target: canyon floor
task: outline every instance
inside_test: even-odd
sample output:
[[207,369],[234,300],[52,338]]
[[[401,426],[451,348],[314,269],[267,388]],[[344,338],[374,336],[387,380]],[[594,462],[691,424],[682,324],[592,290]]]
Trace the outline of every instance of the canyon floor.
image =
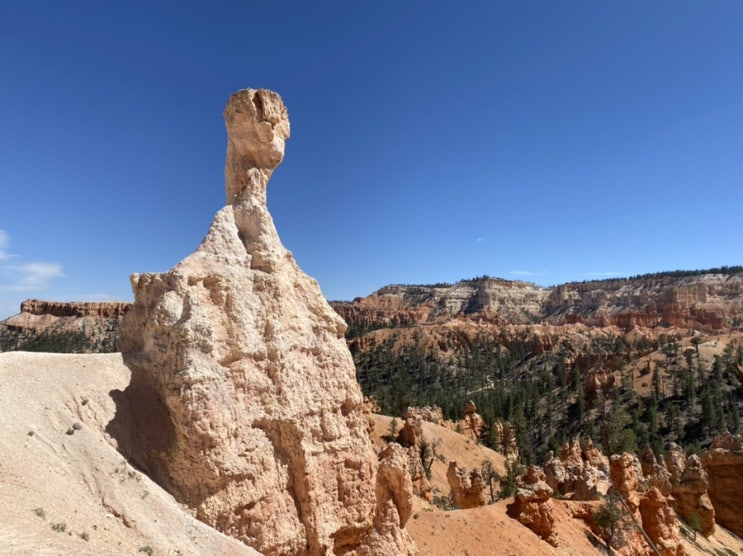
[[[125,435],[126,409],[119,396],[130,381],[130,373],[119,353],[87,355],[10,352],[0,354],[0,426],[4,432],[0,439],[0,553],[16,555],[91,554],[220,554],[229,555],[258,554],[253,550],[194,519],[184,507],[141,472],[130,465],[116,450],[117,439]],[[557,501],[556,518],[559,546],[552,547],[506,514],[507,499],[476,509],[443,511],[417,498],[415,511],[407,526],[422,555],[595,554],[604,553],[581,520],[574,518],[570,502]],[[504,471],[503,457],[444,427],[425,422],[424,433],[429,440],[441,439],[432,469],[432,485],[446,493],[446,466],[452,460],[473,468],[488,458],[499,473]],[[684,539],[687,554],[743,554],[743,542],[720,527],[712,538]],[[378,446],[389,429],[390,418],[375,414],[373,433]]]

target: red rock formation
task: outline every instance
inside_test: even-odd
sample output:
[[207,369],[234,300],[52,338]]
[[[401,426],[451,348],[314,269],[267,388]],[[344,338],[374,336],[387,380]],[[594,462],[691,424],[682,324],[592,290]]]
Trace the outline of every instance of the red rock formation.
[[698,522],[699,530],[705,537],[714,533],[715,525],[715,510],[709,497],[708,492],[709,483],[707,475],[698,456],[693,455],[688,458],[686,467],[679,480],[672,488],[672,495],[674,499],[674,508],[677,514],[688,523]]
[[518,489],[514,502],[507,507],[507,512],[509,516],[517,520],[553,546],[558,546],[558,541],[554,526],[554,507],[551,499],[553,491],[544,480],[544,474],[538,468],[530,467],[527,471],[522,488]]
[[687,462],[685,452],[681,447],[674,443],[670,443],[667,448],[664,457],[665,466],[669,473],[669,479],[672,485],[677,485],[680,481],[682,474],[686,468]]
[[[626,453],[619,455],[612,455],[610,462],[613,487],[620,495],[631,515],[659,550],[663,556],[683,556],[683,547],[676,521],[676,515],[667,498],[658,488],[649,484],[648,479],[644,477],[642,465],[636,454]],[[624,531],[628,544],[635,548],[630,553],[649,554],[653,553],[642,536],[632,529]],[[657,468],[650,466],[650,471],[657,472]],[[651,458],[646,454],[645,459],[649,462]]]
[[0,324],[0,350],[40,350],[85,353],[102,352],[112,352],[116,350],[119,319],[129,310],[131,304],[120,302],[54,302],[31,299],[21,303],[21,313],[7,319]]
[[562,495],[576,501],[598,500],[606,493],[609,487],[609,482],[606,473],[608,469],[608,460],[594,448],[591,442],[587,443],[585,449],[581,449],[579,441],[577,439],[563,445],[559,458],[555,458],[552,452],[549,452],[543,467],[547,484]]
[[[432,462],[423,462],[421,446],[423,441],[423,435],[422,426],[423,420],[422,413],[419,408],[414,408],[408,407],[404,416],[404,423],[397,437],[397,443],[406,448],[408,454],[409,464],[413,488],[413,492],[417,495],[429,501],[433,500],[433,490],[426,474],[425,466]],[[433,452],[429,456],[433,458]],[[434,449],[429,446],[429,449]]]
[[652,449],[647,445],[640,456],[640,460],[643,474],[647,480],[650,487],[656,487],[665,496],[670,496],[672,486],[669,473],[664,464],[658,462]]
[[416,554],[411,541],[404,528],[412,513],[413,507],[412,485],[407,456],[403,448],[392,442],[381,454],[376,481],[376,504],[373,521],[374,527],[370,533],[360,536],[357,529],[352,527],[339,531],[335,537],[334,554],[355,554],[359,556],[381,556],[389,554]]
[[[478,322],[529,324],[536,318],[552,324],[568,324],[583,323],[589,326],[616,326],[627,331],[635,327],[676,327],[706,331],[729,329],[734,321],[743,315],[743,274],[710,273],[684,276],[660,275],[624,279],[564,284],[553,288],[541,288],[532,284],[494,279],[465,280],[453,285],[419,286],[388,286],[364,298],[358,298],[350,303],[338,303],[333,306],[351,325],[359,328],[429,323],[456,317]],[[534,344],[535,354],[550,348],[541,340]]]
[[456,506],[460,508],[465,509],[483,506],[486,502],[485,492],[486,486],[479,468],[469,471],[463,466],[458,466],[456,461],[450,461],[447,471],[447,480],[449,484],[453,501]]
[[715,520],[721,525],[738,535],[743,537],[743,514],[741,510],[743,502],[743,448],[740,437],[735,437],[727,433],[717,437],[702,456],[701,462],[709,481],[708,494],[714,508]]
[[477,441],[480,437],[484,423],[481,417],[477,412],[476,404],[472,401],[469,401],[465,407],[465,414],[461,422],[461,427],[464,435],[473,441]]
[[626,453],[612,455],[610,459],[610,466],[611,480],[614,487],[622,497],[627,505],[630,511],[634,513],[638,510],[642,495],[648,490],[647,486],[647,482],[643,475],[641,465],[636,455],[625,452]]
[[49,315],[59,317],[81,317],[90,316],[104,318],[120,318],[129,310],[132,304],[124,302],[60,302],[46,301],[35,299],[30,299],[21,303],[21,312],[36,315]]
[[684,551],[675,514],[666,497],[655,487],[651,487],[649,491],[642,497],[639,508],[643,530],[658,549],[662,556],[684,556]]
[[422,436],[422,426],[423,420],[419,412],[414,408],[407,408],[403,418],[403,425],[398,434],[397,441],[400,444],[405,447],[419,447]]

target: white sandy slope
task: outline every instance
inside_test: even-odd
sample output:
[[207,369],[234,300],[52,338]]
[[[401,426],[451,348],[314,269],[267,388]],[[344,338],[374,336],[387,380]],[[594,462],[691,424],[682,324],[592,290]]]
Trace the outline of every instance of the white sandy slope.
[[[115,442],[106,431],[117,412],[116,396],[129,384],[130,373],[119,354],[98,354],[88,355],[12,352],[0,354],[0,555],[88,554],[105,555],[144,554],[148,546],[155,555],[256,555],[255,551],[196,520],[167,493],[145,475],[132,467],[115,448]],[[78,422],[79,430],[72,428]]]

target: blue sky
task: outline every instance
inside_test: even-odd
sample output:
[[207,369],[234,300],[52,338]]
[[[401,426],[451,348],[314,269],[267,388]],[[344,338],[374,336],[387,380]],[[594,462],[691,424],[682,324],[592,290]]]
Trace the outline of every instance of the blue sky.
[[743,3],[736,1],[585,1],[177,2],[7,1],[0,5],[0,318],[16,313],[22,299],[85,300],[133,299],[127,278],[132,272],[165,271],[195,249],[224,200],[223,173],[226,137],[221,113],[229,94],[243,87],[269,88],[280,92],[289,110],[292,129],[285,160],[268,186],[269,205],[280,235],[305,272],[317,278],[328,299],[352,299],[387,284],[451,281],[483,274],[550,285],[573,280],[743,263],[743,65]]

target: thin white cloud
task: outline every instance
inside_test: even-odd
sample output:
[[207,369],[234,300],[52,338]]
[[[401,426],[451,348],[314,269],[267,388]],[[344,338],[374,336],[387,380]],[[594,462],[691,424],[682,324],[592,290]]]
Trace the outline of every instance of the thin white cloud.
[[18,255],[7,253],[10,242],[9,234],[5,230],[0,230],[0,291],[11,292],[28,292],[44,290],[48,287],[54,279],[64,277],[62,267],[59,263],[38,261],[21,264],[8,264],[11,259],[20,259]]
[[526,270],[513,270],[508,273],[512,275],[531,276],[536,276],[540,274],[539,272],[535,272]]
[[9,253],[10,241],[10,235],[4,230],[0,230],[0,321],[19,312],[20,303],[32,293],[48,289],[54,280],[65,276],[60,263],[55,262],[39,261],[25,262],[20,255]]
[[11,256],[7,251],[9,244],[9,235],[4,230],[0,229],[0,261],[9,259]]
[[9,283],[0,284],[0,291],[14,291],[18,292],[29,291],[38,291],[46,289],[50,284],[53,279],[64,277],[61,265],[57,263],[41,262],[33,262],[22,265],[9,265],[2,267],[3,274],[10,278]]
[[485,241],[485,239],[481,237],[477,237],[475,240],[476,243],[481,243]]

